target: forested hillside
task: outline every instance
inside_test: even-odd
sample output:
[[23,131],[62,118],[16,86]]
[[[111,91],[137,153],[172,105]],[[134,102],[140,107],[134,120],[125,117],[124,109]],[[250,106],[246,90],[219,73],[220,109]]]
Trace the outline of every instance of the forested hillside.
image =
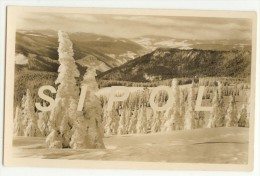
[[242,77],[246,77],[250,75],[251,61],[251,52],[243,50],[219,51],[193,49],[189,50],[160,48],[152,52],[143,56],[137,58],[126,63],[121,66],[100,74],[98,77],[102,80],[118,80],[140,82],[146,82],[182,77],[193,77],[218,76],[223,77],[227,76]]

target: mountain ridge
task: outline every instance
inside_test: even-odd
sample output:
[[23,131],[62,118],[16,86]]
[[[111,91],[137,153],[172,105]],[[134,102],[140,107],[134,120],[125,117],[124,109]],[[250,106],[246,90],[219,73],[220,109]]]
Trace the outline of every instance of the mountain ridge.
[[[89,33],[69,33],[72,44],[73,42],[74,57],[76,61],[85,58],[85,62],[79,62],[79,64],[84,63],[88,63],[87,58],[95,57],[95,62],[96,69],[102,72],[112,68],[118,66],[127,61],[133,59],[133,56],[128,54],[128,49],[135,56],[139,54],[143,50],[142,46],[127,39],[117,39],[109,37],[101,36]],[[36,55],[39,60],[40,64],[46,65],[50,64],[50,60],[58,61],[58,40],[56,35],[54,35],[54,31],[43,31],[47,34],[43,34],[39,31],[16,31],[16,55],[21,54],[27,58],[31,55]],[[38,69],[39,65],[31,66],[29,65],[36,62],[32,62],[28,64],[31,68],[42,70],[42,68]],[[55,70],[56,66],[50,66],[49,70],[45,71],[51,71]],[[97,37],[102,37],[106,39],[105,41],[99,41]],[[99,65],[101,64],[106,66],[100,67]]]
[[221,51],[193,49],[189,50],[163,48],[159,48],[152,52],[145,55],[141,56],[122,65],[102,73],[98,75],[98,79],[103,80],[116,80],[123,81],[144,82],[148,82],[156,80],[161,80],[178,77],[191,77],[198,76],[196,77],[213,76],[247,76],[250,74],[251,60],[251,52],[242,50]]

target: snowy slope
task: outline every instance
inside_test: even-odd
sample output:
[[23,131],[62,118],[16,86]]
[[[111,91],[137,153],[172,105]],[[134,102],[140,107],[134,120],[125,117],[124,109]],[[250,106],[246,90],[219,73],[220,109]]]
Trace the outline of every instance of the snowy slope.
[[107,136],[103,139],[107,149],[87,149],[83,150],[63,149],[59,149],[47,150],[45,144],[45,138],[38,138],[36,137],[32,138],[18,137],[13,140],[14,148],[14,156],[18,157],[41,158],[56,159],[54,158],[65,159],[98,160],[130,161],[162,162],[203,163],[216,163],[243,164],[247,163],[248,151],[248,128],[216,128],[214,129],[202,129],[182,131],[177,131],[166,133],[157,133],[140,135]]

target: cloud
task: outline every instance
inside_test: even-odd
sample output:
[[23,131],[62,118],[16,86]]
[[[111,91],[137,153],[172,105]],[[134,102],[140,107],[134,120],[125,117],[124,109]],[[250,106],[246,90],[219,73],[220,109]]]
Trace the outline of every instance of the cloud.
[[[29,14],[24,14],[22,17],[18,18],[17,23],[18,27],[25,27],[23,28],[29,27],[33,28],[38,26],[44,26],[48,27],[48,26],[52,27],[57,26],[55,27],[62,26],[67,26],[76,27],[81,24],[88,23],[97,23],[101,21],[96,17],[92,15],[85,15],[73,13],[74,14],[67,14],[47,13],[27,13]],[[71,24],[76,24],[76,26],[71,26]]]
[[[134,23],[141,24],[144,26],[149,26],[152,28],[160,28],[163,34],[173,35],[176,37],[197,39],[205,40],[230,39],[236,39],[247,40],[251,38],[251,21],[246,19],[217,18],[199,17],[169,17],[147,16],[114,16],[113,19],[115,20]],[[159,29],[156,30],[159,31]]]
[[132,21],[136,22],[143,23],[156,26],[166,25],[170,25],[175,24],[175,21],[171,19],[159,17],[149,16],[116,16],[112,18],[116,20]]
[[144,35],[160,35],[169,36],[177,38],[188,39],[213,40],[230,39],[251,40],[251,21],[246,19],[218,18],[196,17],[153,16],[131,15],[115,15],[89,14],[67,13],[33,13],[19,17],[17,25],[19,29],[48,29],[57,30],[61,29],[70,32],[83,32],[94,33],[116,37],[132,38]]

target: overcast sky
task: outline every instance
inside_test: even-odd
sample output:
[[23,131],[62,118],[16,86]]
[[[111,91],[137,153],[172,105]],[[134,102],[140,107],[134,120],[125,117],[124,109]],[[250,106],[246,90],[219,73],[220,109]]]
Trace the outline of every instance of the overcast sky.
[[211,18],[191,17],[144,16],[110,15],[100,15],[78,14],[30,13],[18,17],[17,22],[17,29],[30,30],[43,30],[47,29],[56,30],[60,29],[69,32],[82,32],[93,33],[115,37],[132,38],[147,35],[169,36],[174,38],[189,39],[212,40],[227,39],[231,40],[235,39],[242,40],[251,40],[251,21],[246,19]]

